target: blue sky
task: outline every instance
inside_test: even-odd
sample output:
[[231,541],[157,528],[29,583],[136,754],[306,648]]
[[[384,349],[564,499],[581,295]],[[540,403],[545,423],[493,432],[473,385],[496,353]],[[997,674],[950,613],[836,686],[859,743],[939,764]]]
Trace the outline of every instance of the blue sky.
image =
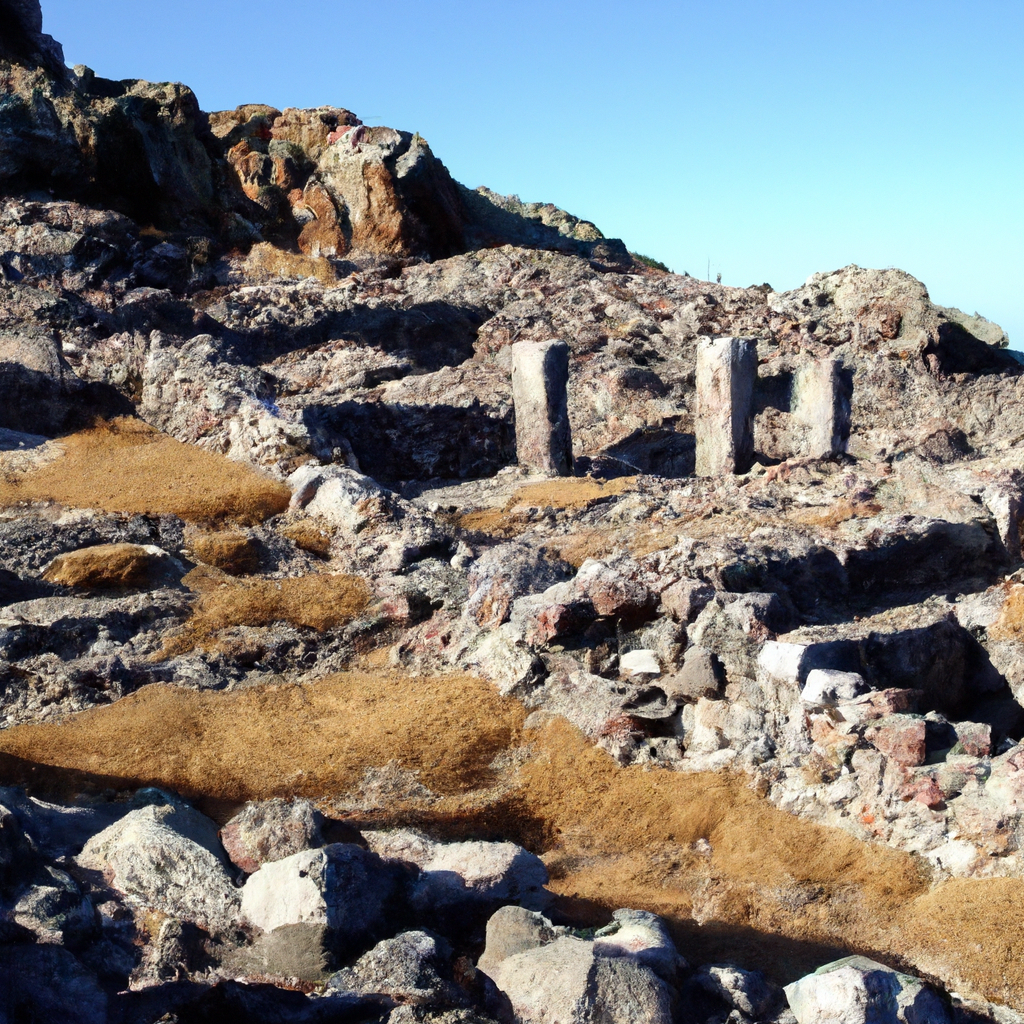
[[344,105],[368,122],[421,132],[458,180],[562,206],[680,272],[722,274],[726,284],[794,287],[813,272],[851,264],[903,267],[924,281],[935,301],[985,315],[1007,328],[1014,348],[1024,347],[1024,2],[1000,0],[839,0],[566,2],[380,2],[231,0],[43,0],[45,28],[64,44],[68,63],[86,63],[102,76],[185,81],[208,111],[253,101],[283,106]]

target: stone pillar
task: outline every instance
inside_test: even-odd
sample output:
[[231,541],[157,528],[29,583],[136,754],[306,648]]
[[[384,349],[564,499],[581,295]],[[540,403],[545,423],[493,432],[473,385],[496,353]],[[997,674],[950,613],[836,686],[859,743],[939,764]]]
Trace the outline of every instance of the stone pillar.
[[795,425],[800,436],[800,455],[815,458],[828,458],[846,451],[850,433],[851,409],[850,396],[842,365],[838,360],[826,358],[812,361],[801,367],[796,375],[792,408]]
[[517,454],[519,465],[531,473],[549,476],[567,476],[572,474],[572,447],[567,405],[567,390],[569,370],[569,346],[562,340],[552,340],[544,343],[520,342],[512,346],[512,379],[515,413]]
[[696,366],[696,475],[701,476],[716,476],[746,471],[751,463],[753,452],[752,410],[754,386],[757,376],[757,351],[755,338],[703,339],[698,346]]

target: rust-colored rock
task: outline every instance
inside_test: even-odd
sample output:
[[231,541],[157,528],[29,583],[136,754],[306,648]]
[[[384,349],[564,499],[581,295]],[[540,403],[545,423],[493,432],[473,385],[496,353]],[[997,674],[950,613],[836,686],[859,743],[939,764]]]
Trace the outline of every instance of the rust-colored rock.
[[893,714],[881,719],[867,730],[865,737],[879,751],[898,763],[908,767],[920,765],[925,761],[926,726],[923,718],[904,714]]

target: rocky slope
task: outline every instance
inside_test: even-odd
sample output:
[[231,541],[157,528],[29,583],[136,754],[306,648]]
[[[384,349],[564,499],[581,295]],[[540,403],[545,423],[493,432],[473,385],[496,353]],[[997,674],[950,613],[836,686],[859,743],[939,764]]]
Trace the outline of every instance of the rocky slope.
[[[901,271],[841,268],[790,292],[725,287],[659,271],[565,211],[457,184],[420,136],[364,124],[346,109],[202,111],[189,89],[68,71],[32,0],[0,1],[0,797],[0,1021],[643,1021],[1022,1020],[1024,981],[1014,907],[1024,893],[1024,648],[1022,367],[996,324],[933,304],[923,284]],[[706,338],[756,338],[752,468],[738,475],[695,476],[696,352]],[[511,345],[554,338],[567,342],[574,477],[535,480],[517,465]],[[829,357],[849,401],[850,439],[830,458],[809,458],[799,382],[807,365]]]

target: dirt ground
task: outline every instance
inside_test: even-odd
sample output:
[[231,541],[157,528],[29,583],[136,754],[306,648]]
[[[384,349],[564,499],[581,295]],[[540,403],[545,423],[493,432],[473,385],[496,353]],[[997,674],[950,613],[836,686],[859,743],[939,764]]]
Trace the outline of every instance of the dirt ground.
[[[311,796],[355,827],[410,823],[447,837],[511,838],[543,854],[551,875],[559,912],[580,923],[597,923],[617,906],[642,907],[670,919],[682,951],[697,960],[736,959],[785,982],[845,952],[857,951],[933,976],[962,992],[1014,1005],[1024,1005],[1024,939],[1016,920],[1024,892],[1023,880],[948,881],[932,888],[917,859],[790,816],[757,797],[743,776],[621,768],[563,720],[551,717],[526,730],[523,709],[481,681],[467,676],[417,677],[383,670],[339,675],[318,681],[213,694],[153,685],[108,707],[82,713],[61,724],[16,727],[0,733],[0,783],[25,783],[42,796],[156,784],[179,790],[221,821],[246,799],[295,794]],[[367,798],[368,791],[387,773],[399,785],[384,802]]]

